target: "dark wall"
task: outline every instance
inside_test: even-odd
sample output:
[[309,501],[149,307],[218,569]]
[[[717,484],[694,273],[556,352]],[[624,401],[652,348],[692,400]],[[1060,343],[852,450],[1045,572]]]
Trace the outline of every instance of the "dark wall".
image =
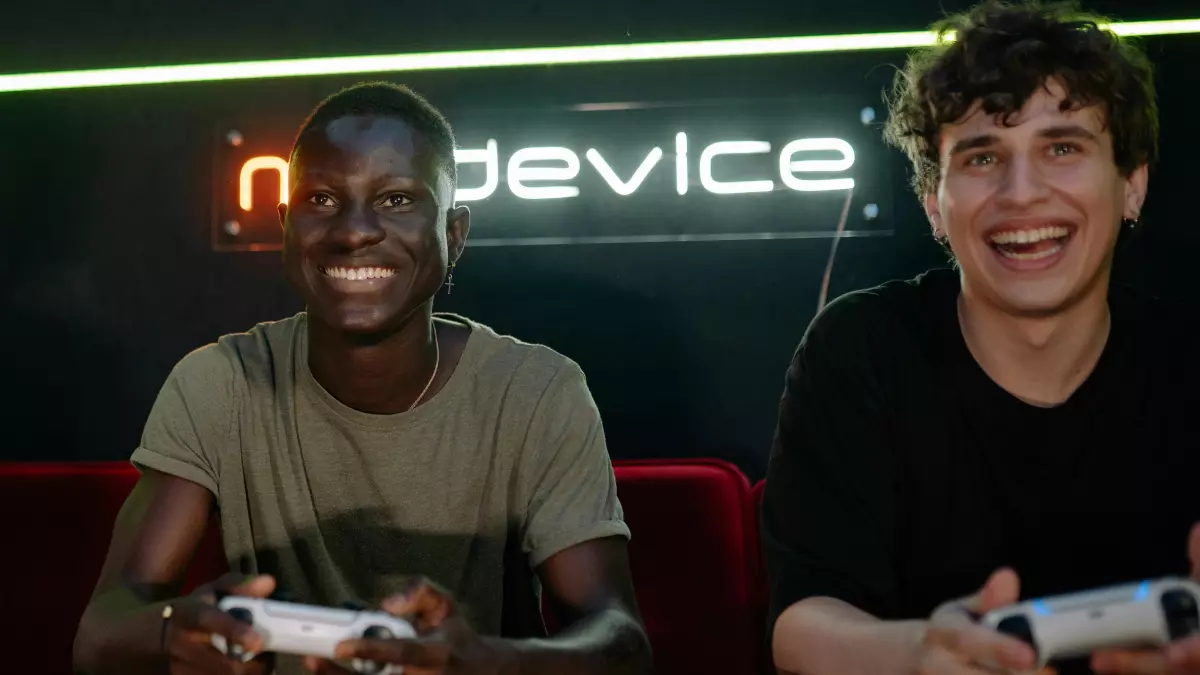
[[[0,459],[86,460],[127,458],[163,377],[183,354],[224,334],[301,310],[283,281],[277,252],[216,253],[211,249],[214,132],[222,121],[257,114],[300,118],[321,97],[360,78],[350,77],[1,94],[0,209],[0,309],[5,396]],[[545,342],[582,363],[606,420],[614,457],[715,455],[733,460],[755,479],[763,473],[785,366],[814,311],[831,239],[496,247],[473,247],[456,276],[455,294],[438,304],[528,340]],[[70,25],[28,3],[6,24],[0,70],[12,72],[98,66],[443,49],[916,29],[937,15],[939,4],[746,2],[492,2],[461,0],[433,4],[273,2],[205,3],[194,9],[152,6],[80,3]],[[880,94],[903,53],[878,52],[665,63],[420,73],[390,77],[422,91],[451,115],[497,106],[550,107],[589,102],[743,100],[785,95],[832,96],[880,109]],[[1190,291],[1184,258],[1196,243],[1189,162],[1200,150],[1192,125],[1194,66],[1200,59],[1200,35],[1149,39],[1161,75],[1164,153],[1146,213],[1147,235],[1121,257],[1121,277],[1185,299]],[[905,164],[891,151],[879,153],[889,184],[888,236],[842,239],[833,271],[830,296],[918,272],[943,261],[905,184]],[[1124,13],[1123,19],[1188,17],[1183,1]],[[770,231],[761,214],[749,207],[733,219]]]

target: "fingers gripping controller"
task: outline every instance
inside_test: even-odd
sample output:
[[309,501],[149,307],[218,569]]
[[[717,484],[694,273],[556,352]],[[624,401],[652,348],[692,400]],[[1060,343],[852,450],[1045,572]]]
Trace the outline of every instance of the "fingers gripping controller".
[[[240,645],[235,643],[231,644],[222,635],[213,635],[212,639],[214,647],[231,659],[247,662],[253,659],[256,655],[247,651]],[[254,616],[249,609],[234,606],[225,611],[233,618],[243,623],[254,626]]]
[[[283,653],[332,659],[338,644],[348,639],[367,638],[382,639],[415,637],[415,631],[409,623],[390,614],[349,609],[321,607],[249,597],[229,596],[220,600],[218,607],[232,616],[251,625],[263,639],[263,653]],[[402,669],[397,666],[355,660],[352,667],[365,675],[400,675]],[[212,635],[212,645],[236,660],[249,661],[258,654],[245,653],[238,645],[228,645],[224,636]]]
[[[365,675],[385,675],[398,673],[401,669],[391,667],[387,664],[383,664],[354,658],[352,665],[356,671]],[[362,637],[369,639],[390,639],[397,637],[388,627],[381,625],[371,625],[364,630]]]
[[1200,585],[1185,579],[1168,578],[1109,587],[1083,592],[1025,602],[991,612],[982,618],[983,624],[1030,644],[1037,652],[1040,666],[1053,660],[1086,656],[1099,649],[1147,646],[1161,646],[1200,631]]

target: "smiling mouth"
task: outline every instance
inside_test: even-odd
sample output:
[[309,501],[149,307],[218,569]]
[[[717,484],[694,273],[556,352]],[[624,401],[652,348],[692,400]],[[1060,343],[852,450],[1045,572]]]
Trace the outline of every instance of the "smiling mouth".
[[396,269],[381,267],[318,267],[319,271],[324,275],[331,278],[343,280],[358,281],[385,279],[395,275]]
[[1072,230],[1068,226],[1056,225],[1034,229],[1014,230],[1006,230],[994,233],[987,239],[992,248],[1007,258],[1025,261],[1039,260],[1050,257],[1060,252],[1071,238]]

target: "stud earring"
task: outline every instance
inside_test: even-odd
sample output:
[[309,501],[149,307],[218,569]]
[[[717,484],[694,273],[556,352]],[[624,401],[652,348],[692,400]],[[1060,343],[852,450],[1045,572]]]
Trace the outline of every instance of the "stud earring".
[[1138,222],[1138,218],[1122,218],[1122,225],[1126,227],[1131,230],[1137,226]]

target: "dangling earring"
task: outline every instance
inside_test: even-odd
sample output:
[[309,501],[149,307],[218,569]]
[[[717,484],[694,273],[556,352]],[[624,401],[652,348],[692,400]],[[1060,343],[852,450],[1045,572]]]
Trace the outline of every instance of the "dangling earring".
[[456,266],[456,261],[451,261],[449,268],[449,272],[447,280],[447,295],[450,295],[454,284],[453,279],[454,270]]

